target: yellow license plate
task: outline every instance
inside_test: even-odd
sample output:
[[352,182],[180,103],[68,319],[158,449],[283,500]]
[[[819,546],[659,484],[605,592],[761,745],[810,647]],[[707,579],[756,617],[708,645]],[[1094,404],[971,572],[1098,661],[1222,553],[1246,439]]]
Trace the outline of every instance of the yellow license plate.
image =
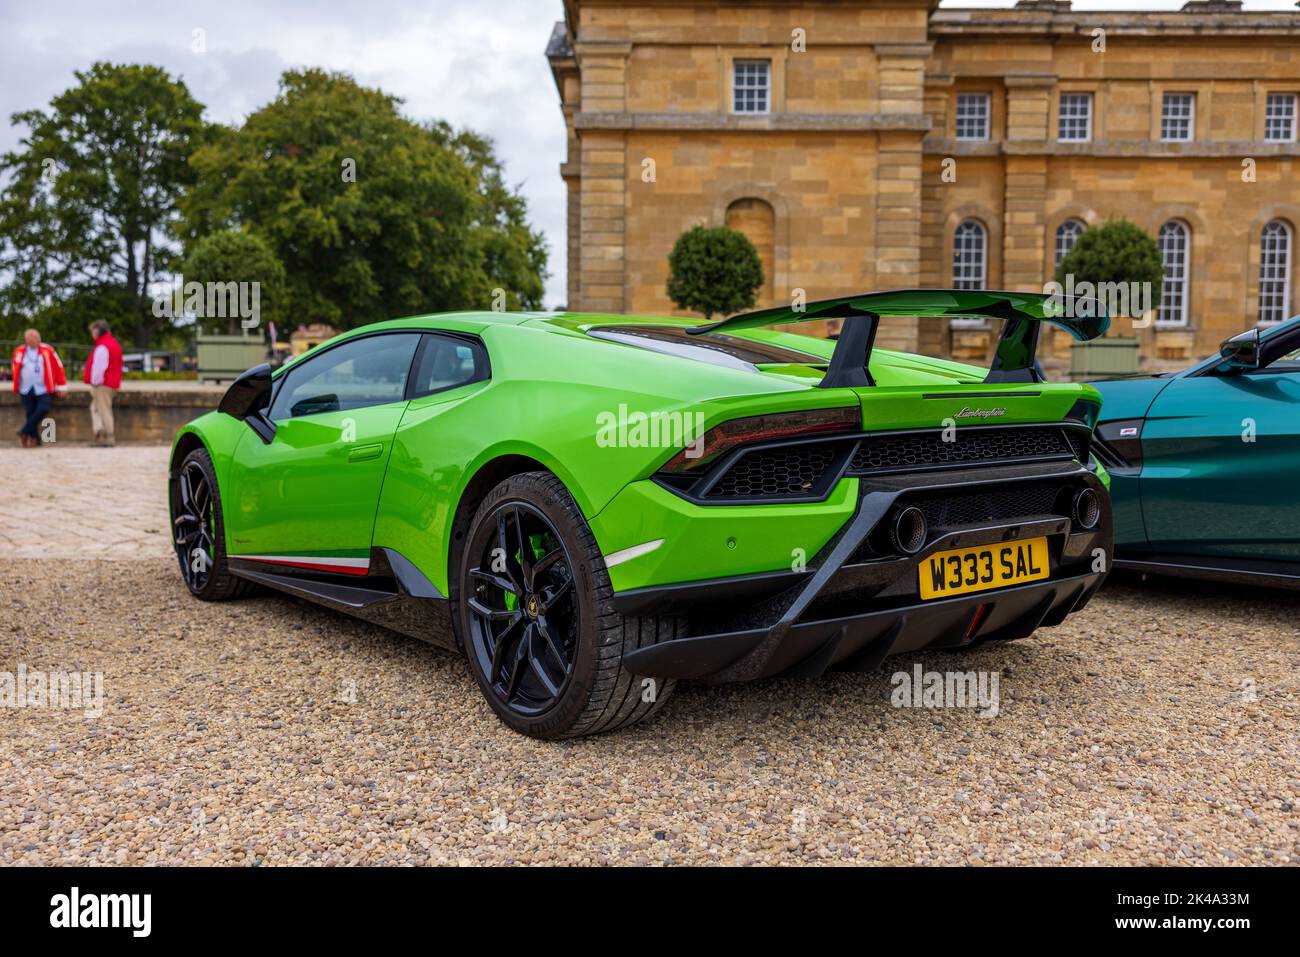
[[992,544],[968,549],[957,549],[935,553],[923,559],[918,569],[920,595],[923,600],[960,595],[1049,578],[1048,540],[1044,537],[1033,539]]

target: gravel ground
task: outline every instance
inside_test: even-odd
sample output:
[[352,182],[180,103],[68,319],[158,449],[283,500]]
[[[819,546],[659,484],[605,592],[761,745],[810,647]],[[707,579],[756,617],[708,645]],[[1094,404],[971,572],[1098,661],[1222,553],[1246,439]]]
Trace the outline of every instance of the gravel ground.
[[[1296,634],[1296,595],[1251,596],[1196,584],[1113,584],[1081,615],[1028,641],[970,654],[891,659],[885,673],[680,689],[661,717],[627,732],[557,745],[516,736],[494,720],[460,658],[292,599],[270,595],[214,606],[189,599],[171,561],[151,559],[130,562],[0,560],[0,671],[102,671],[105,709],[98,719],[70,710],[0,708],[0,864],[617,862],[636,863],[1300,863],[1300,649]],[[996,718],[967,709],[895,709],[889,673],[920,663],[928,669],[996,671],[1002,705]]]

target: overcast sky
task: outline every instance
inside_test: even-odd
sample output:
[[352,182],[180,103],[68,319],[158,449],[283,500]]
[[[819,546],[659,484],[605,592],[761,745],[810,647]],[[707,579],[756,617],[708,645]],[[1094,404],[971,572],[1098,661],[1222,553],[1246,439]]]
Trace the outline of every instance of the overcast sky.
[[[83,0],[0,0],[0,152],[14,148],[21,132],[7,124],[14,111],[46,106],[52,97],[73,83],[72,73],[98,60],[153,63],[183,78],[213,120],[234,124],[276,95],[278,77],[286,67],[315,65],[350,72],[362,83],[402,97],[407,114],[415,119],[441,118],[492,137],[511,181],[522,185],[533,221],[548,237],[551,253],[546,306],[564,303],[564,188],[557,169],[564,156],[564,125],[544,52],[553,23],[562,16],[561,0],[227,0],[191,3],[157,0],[123,3]],[[1076,0],[1075,10],[1178,9],[1184,0]],[[1294,10],[1295,0],[1247,0],[1246,9]],[[947,7],[1013,6],[1015,0],[944,0]],[[206,52],[200,55],[191,51],[193,30],[205,30]]]

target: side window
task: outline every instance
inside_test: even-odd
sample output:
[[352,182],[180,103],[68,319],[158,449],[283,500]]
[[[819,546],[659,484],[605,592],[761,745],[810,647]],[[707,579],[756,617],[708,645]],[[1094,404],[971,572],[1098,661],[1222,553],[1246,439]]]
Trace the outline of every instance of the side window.
[[425,395],[488,378],[488,364],[485,350],[478,342],[450,336],[426,335],[425,344],[416,369],[412,393],[413,398]]
[[404,398],[413,357],[420,338],[420,333],[394,333],[367,336],[322,351],[288,371],[272,405],[269,417],[275,421],[328,412],[344,411],[399,401]]
[[[1263,369],[1251,371],[1267,374],[1285,373],[1292,374],[1300,374],[1300,328],[1286,337],[1287,341],[1283,342],[1280,347],[1287,351],[1270,360],[1266,358],[1267,365]],[[1268,351],[1273,352],[1272,347]]]
[[1276,359],[1269,367],[1272,371],[1279,372],[1283,372],[1295,374],[1300,372],[1300,347]]

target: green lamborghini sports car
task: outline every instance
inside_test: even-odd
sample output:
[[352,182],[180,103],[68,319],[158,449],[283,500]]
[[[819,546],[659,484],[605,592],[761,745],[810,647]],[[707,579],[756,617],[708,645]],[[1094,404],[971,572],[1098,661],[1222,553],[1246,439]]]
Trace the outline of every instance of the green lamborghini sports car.
[[[179,431],[170,464],[170,501],[180,568],[191,593],[205,601],[235,597],[255,585],[269,586],[463,652],[489,704],[511,728],[545,739],[627,727],[662,707],[677,679],[737,680],[878,667],[886,655],[1025,637],[1084,606],[1106,575],[1112,533],[1106,475],[1088,453],[1101,402],[1091,386],[1042,382],[1034,354],[1044,320],[1084,340],[1103,334],[1109,322],[1091,300],[1059,302],[1034,294],[907,289],[749,313],[703,326],[684,319],[555,313],[467,313],[398,319],[347,332],[278,369],[252,368],[231,385],[218,408]],[[1003,321],[991,370],[873,348],[879,324],[917,315]],[[835,340],[781,331],[784,324],[843,318]]]
[[1105,398],[1105,414],[1097,429],[1095,453],[1113,477],[1116,566],[1133,571],[1300,589],[1300,500],[1294,483],[1300,471],[1300,316],[1296,317],[1263,330],[1252,329],[1223,342],[1219,353],[1177,373],[1095,383]]

